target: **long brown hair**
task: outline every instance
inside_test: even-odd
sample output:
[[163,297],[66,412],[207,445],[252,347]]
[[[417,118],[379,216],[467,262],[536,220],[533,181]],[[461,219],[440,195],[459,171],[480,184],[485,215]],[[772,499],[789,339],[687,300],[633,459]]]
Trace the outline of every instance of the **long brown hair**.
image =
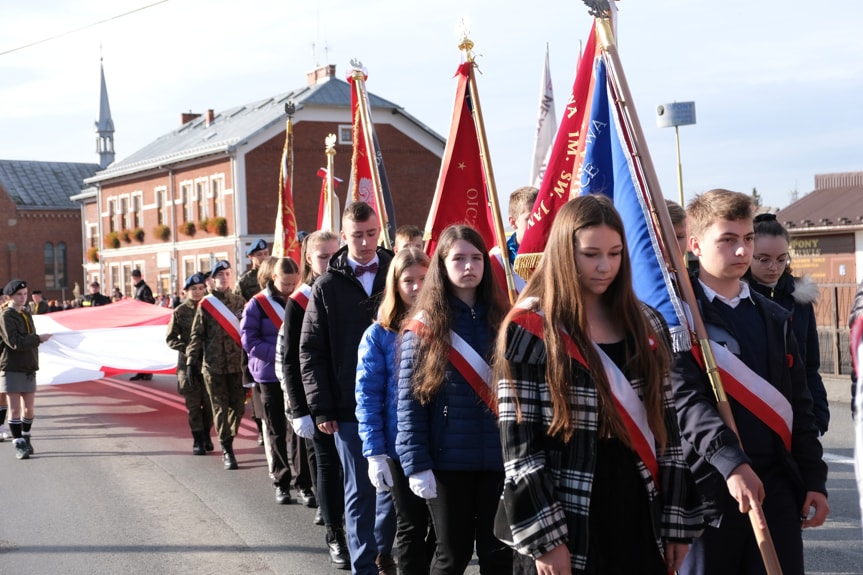
[[402,322],[409,310],[409,306],[400,296],[398,285],[402,273],[412,266],[417,265],[429,268],[430,259],[423,251],[416,248],[404,248],[397,253],[390,264],[386,278],[384,295],[378,311],[378,323],[383,327],[391,331],[399,331]]
[[[612,393],[599,356],[591,341],[576,257],[578,250],[578,231],[604,225],[619,233],[623,247],[619,272],[602,297],[603,303],[610,308],[624,329],[627,363],[624,371],[644,379],[644,402],[648,416],[648,423],[659,445],[664,446],[666,439],[664,420],[663,388],[669,367],[669,354],[663,342],[652,329],[632,288],[632,272],[622,220],[609,199],[601,195],[586,195],[567,202],[558,213],[551,229],[542,259],[521,294],[521,298],[536,297],[543,312],[543,325],[547,359],[545,378],[549,387],[553,413],[548,435],[558,435],[568,442],[578,425],[576,418],[586,418],[586,411],[570,403],[573,370],[559,328],[563,327],[575,342],[585,359],[597,390],[600,406],[600,433],[613,435],[632,448],[631,439],[613,401]],[[507,316],[498,337],[496,369],[498,381],[512,379],[504,356],[507,344],[507,329],[518,309]],[[656,350],[651,349],[651,341],[655,342]]]
[[322,243],[330,241],[338,241],[339,238],[337,234],[329,230],[318,230],[305,237],[301,246],[301,283],[310,284],[314,278],[314,272],[307,260],[307,253]]
[[[483,275],[476,292],[476,301],[485,303],[488,307],[489,330],[496,333],[506,312],[506,305],[502,298],[502,292],[495,283],[487,248],[481,235],[474,229],[465,225],[454,225],[445,229],[440,236],[420,296],[411,313],[423,311],[425,327],[415,356],[419,358],[412,383],[414,395],[422,404],[428,404],[442,386],[449,363],[448,356],[450,349],[450,332],[452,328],[452,311],[449,299],[454,293],[452,284],[446,272],[445,259],[457,240],[467,241],[482,253],[484,266]],[[486,350],[477,350],[482,354]]]

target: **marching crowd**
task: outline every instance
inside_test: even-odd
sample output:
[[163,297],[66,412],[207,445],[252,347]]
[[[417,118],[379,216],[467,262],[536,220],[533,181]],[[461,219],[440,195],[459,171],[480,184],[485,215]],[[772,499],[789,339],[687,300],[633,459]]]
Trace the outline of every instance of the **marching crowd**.
[[[464,224],[444,229],[431,256],[422,252],[422,231],[412,225],[398,228],[393,252],[377,246],[381,230],[375,210],[361,201],[350,204],[343,214],[341,234],[320,230],[303,238],[301,261],[270,257],[266,241],[258,240],[246,252],[253,265],[235,284],[228,260],[185,279],[183,301],[175,307],[166,340],[178,352],[177,387],[185,400],[195,456],[215,450],[214,432],[225,470],[240,466],[232,446],[250,395],[277,503],[313,506],[333,565],[362,575],[463,574],[475,551],[482,574],[764,573],[763,558],[746,514],[755,509],[756,523],[769,528],[784,574],[803,574],[802,528],[821,526],[829,512],[820,436],[827,431],[830,417],[820,367],[811,282],[791,275],[787,231],[770,215],[755,216],[750,196],[714,189],[671,211],[681,245],[698,259],[691,282],[714,352],[725,350],[749,394],[771,399],[767,410],[730,390],[730,407],[736,426],[723,417],[697,352],[673,352],[664,317],[636,298],[623,224],[611,201],[600,195],[581,196],[565,204],[554,220],[543,257],[512,307],[492,272],[493,258],[479,232]],[[6,419],[21,459],[28,457],[39,344],[51,336],[36,334],[27,305],[27,282],[13,279],[3,290],[10,299],[0,314],[0,424]],[[511,195],[509,220],[516,230],[509,242],[510,258],[515,257],[537,190],[524,187]]]

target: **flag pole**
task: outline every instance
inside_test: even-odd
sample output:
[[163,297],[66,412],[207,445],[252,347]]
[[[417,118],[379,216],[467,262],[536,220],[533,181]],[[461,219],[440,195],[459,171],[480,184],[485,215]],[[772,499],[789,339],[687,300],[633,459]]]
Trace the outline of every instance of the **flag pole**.
[[283,162],[279,180],[279,198],[273,246],[271,252],[274,257],[283,257],[288,247],[285,243],[285,223],[284,219],[285,205],[285,186],[292,190],[293,155],[293,134],[292,117],[296,110],[294,102],[290,101],[285,104],[286,120],[286,139],[283,152]]
[[330,218],[330,230],[336,231],[338,230],[336,218],[340,216],[336,214],[335,199],[334,164],[336,134],[329,134],[325,139],[325,151],[327,158],[327,167],[326,184],[327,196],[326,200]]
[[474,71],[476,67],[474,55],[472,51],[474,44],[465,33],[458,47],[465,53],[466,61],[470,63],[468,80],[469,92],[473,109],[473,117],[476,126],[481,158],[486,179],[486,189],[491,206],[491,210],[498,246],[501,252],[501,259],[505,273],[508,294],[511,304],[514,304],[518,296],[508,254],[508,248],[506,244],[503,224],[487,142],[479,97],[475,79]]
[[[690,310],[694,329],[704,361],[706,374],[712,386],[717,402],[717,409],[723,421],[739,438],[739,434],[710,345],[709,339],[681,253],[677,250],[667,248],[675,245],[676,240],[668,211],[661,193],[658,178],[646,145],[646,140],[639,121],[620,61],[611,25],[610,14],[611,9],[608,0],[591,1],[584,0],[597,22],[597,35],[608,64],[610,82],[614,89],[621,108],[629,119],[627,123],[633,140],[633,149],[637,150],[648,192],[653,205],[653,215],[658,219],[659,227],[666,250],[666,257],[670,257],[675,270],[682,298],[687,302]],[[750,522],[768,575],[781,575],[782,571],[761,505],[754,501],[749,512]]]
[[357,103],[363,128],[363,134],[367,153],[372,155],[368,159],[370,163],[370,168],[376,201],[379,220],[381,228],[381,237],[383,245],[386,249],[391,250],[392,246],[389,235],[386,216],[386,207],[383,196],[382,187],[377,161],[376,149],[373,143],[371,121],[369,111],[366,105],[365,74],[360,65],[352,69],[353,87],[357,94]]

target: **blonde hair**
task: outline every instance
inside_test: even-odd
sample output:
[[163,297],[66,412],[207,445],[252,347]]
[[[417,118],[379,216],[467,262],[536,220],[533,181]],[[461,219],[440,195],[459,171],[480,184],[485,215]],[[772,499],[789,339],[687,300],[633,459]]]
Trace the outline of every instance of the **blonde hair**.
[[752,220],[755,204],[751,197],[741,193],[722,189],[714,189],[697,196],[689,203],[686,210],[690,234],[700,237],[704,231],[718,220],[738,221],[743,220]]
[[526,211],[532,210],[538,195],[539,191],[536,187],[528,186],[524,186],[513,191],[510,195],[508,209],[510,217],[517,218]]
[[301,248],[301,281],[306,284],[310,283],[314,278],[314,273],[311,266],[308,262],[307,256],[308,252],[317,248],[320,244],[331,241],[337,241],[338,243],[339,238],[337,234],[329,230],[319,230],[310,234],[303,240]]

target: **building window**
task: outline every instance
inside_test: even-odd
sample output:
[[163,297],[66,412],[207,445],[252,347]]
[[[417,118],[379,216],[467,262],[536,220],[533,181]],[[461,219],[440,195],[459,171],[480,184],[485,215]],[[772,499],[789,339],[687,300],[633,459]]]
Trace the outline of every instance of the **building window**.
[[66,287],[67,277],[66,273],[67,267],[67,259],[66,244],[60,241],[56,246],[50,242],[45,244],[43,252],[45,276],[44,283],[46,289],[57,289]]
[[120,229],[130,229],[130,218],[129,203],[128,198],[124,197],[119,199],[120,205],[120,209],[119,209],[121,220]]
[[137,194],[132,196],[131,200],[132,204],[130,216],[130,229],[134,229],[141,227],[142,217],[142,198],[140,194]]
[[223,180],[220,178],[215,178],[211,180],[211,187],[213,206],[213,212],[216,217],[224,217],[225,215],[223,192]]
[[353,145],[352,132],[352,125],[338,125],[338,144],[343,145]]
[[191,184],[182,184],[180,191],[180,199],[183,206],[184,214],[184,222],[194,222],[195,218],[193,199],[191,196]]
[[206,181],[196,183],[196,191],[198,214],[198,221],[203,221],[207,219],[209,211],[208,207],[206,187]]
[[115,212],[115,206],[113,197],[107,200],[108,220],[109,233],[116,231]]

